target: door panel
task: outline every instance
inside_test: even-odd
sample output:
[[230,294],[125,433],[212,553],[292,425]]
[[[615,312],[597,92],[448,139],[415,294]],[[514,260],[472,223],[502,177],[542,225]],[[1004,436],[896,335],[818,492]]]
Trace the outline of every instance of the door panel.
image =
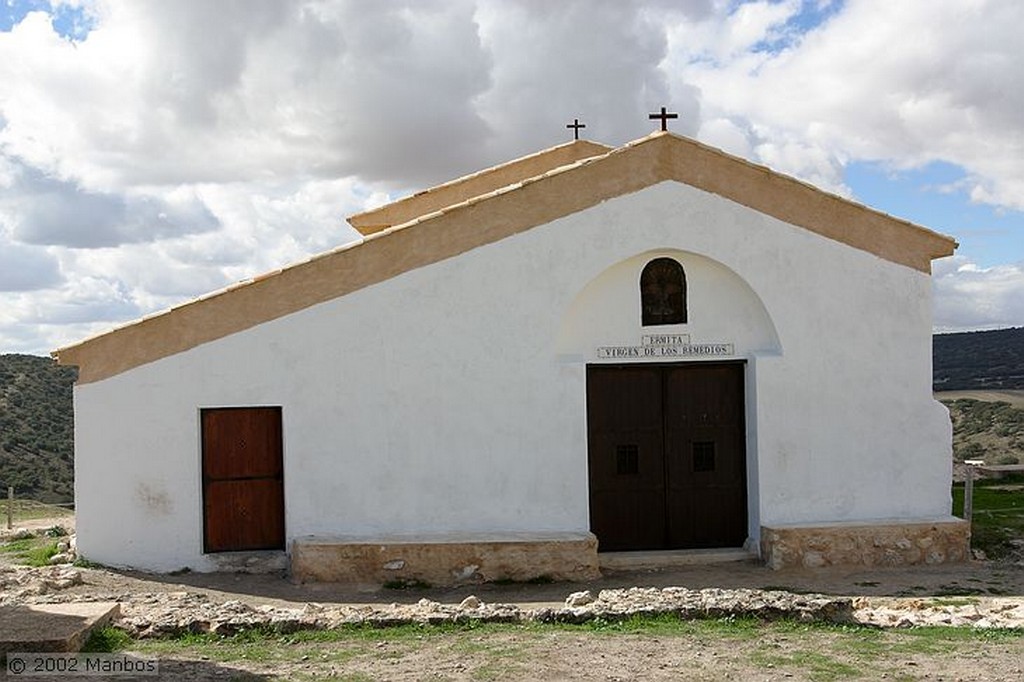
[[663,436],[661,420],[661,376],[657,369],[638,367],[612,371],[594,371],[588,374],[588,383],[589,463],[591,528],[601,528],[600,543],[602,550],[627,549],[636,544],[655,546],[663,542],[665,530]]
[[667,466],[668,548],[724,547],[742,545],[747,536],[745,454],[745,430],[743,416],[743,364],[689,364],[665,370],[666,394],[670,397],[665,408],[665,442]]
[[[591,527],[602,551],[740,546],[746,539],[747,529],[743,363],[692,363],[671,365],[592,366],[588,368],[588,415]],[[633,462],[629,448],[636,446],[637,473],[623,474],[623,466]]]
[[205,497],[206,535],[206,552],[284,548],[283,497],[280,481],[272,479],[247,479],[208,482]]
[[202,438],[204,522],[204,551],[210,552],[284,548],[283,460],[281,410],[275,407],[206,409],[201,412]]
[[270,477],[278,477],[281,472],[282,460],[280,456],[281,432],[280,408],[228,408],[203,410],[201,414],[203,433],[204,455],[204,475],[212,479]]

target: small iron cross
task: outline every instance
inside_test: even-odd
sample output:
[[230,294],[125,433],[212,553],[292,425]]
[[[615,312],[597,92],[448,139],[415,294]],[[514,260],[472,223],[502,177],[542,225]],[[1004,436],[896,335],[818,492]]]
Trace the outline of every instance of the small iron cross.
[[667,131],[667,120],[672,119],[678,119],[678,113],[668,113],[665,106],[660,107],[660,113],[655,113],[649,114],[649,120],[661,120],[661,131]]
[[579,130],[586,127],[586,125],[579,122],[578,118],[575,118],[573,124],[567,124],[566,127],[573,130],[574,140],[579,140]]

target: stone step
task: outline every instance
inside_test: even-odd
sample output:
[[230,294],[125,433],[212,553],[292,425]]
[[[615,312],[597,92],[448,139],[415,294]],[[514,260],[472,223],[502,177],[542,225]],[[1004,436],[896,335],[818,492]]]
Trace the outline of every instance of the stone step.
[[757,556],[742,548],[718,548],[710,549],[613,552],[598,553],[600,569],[619,570],[634,570],[668,568],[757,560]]
[[8,652],[38,653],[43,652],[68,653],[80,651],[93,630],[108,624],[119,614],[119,604],[112,602],[41,604],[0,606],[0,658],[4,658]]

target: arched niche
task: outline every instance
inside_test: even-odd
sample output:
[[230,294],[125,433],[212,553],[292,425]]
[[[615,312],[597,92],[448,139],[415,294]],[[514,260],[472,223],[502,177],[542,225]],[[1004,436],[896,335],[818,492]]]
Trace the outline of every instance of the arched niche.
[[[661,249],[641,253],[611,265],[597,275],[580,290],[564,314],[556,344],[557,354],[588,361],[597,357],[596,348],[608,346],[632,346],[640,344],[643,336],[651,334],[685,334],[692,343],[720,343],[733,345],[736,358],[758,354],[776,354],[782,352],[779,338],[772,320],[759,296],[739,274],[720,262],[695,253],[671,249]],[[645,327],[642,322],[641,274],[650,263],[663,258],[677,261],[686,275],[686,322]]]

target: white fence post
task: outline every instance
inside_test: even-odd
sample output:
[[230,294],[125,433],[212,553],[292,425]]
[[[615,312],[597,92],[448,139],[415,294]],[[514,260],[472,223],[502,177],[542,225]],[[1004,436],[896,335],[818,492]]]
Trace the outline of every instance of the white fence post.
[[14,487],[9,485],[8,489],[7,520],[6,526],[9,531],[13,526],[13,516],[14,494]]

